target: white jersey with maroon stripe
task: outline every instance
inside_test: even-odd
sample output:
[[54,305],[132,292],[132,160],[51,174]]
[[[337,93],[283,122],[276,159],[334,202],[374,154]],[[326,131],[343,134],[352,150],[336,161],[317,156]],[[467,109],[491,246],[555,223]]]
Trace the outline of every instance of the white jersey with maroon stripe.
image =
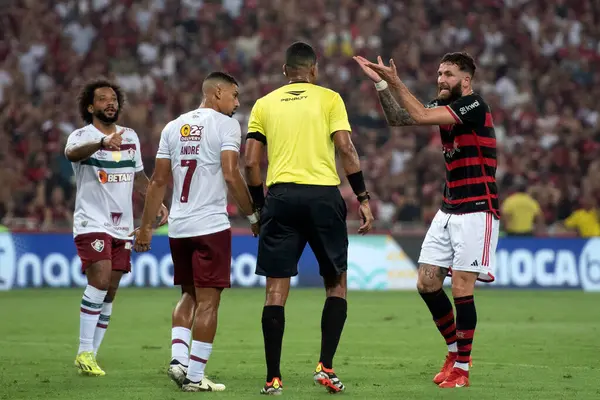
[[238,121],[212,109],[200,108],[187,113],[168,123],[162,131],[157,158],[170,160],[174,184],[172,201],[169,218],[169,237],[178,238],[201,236],[221,231],[229,228],[230,224],[227,212],[227,189],[221,166],[221,151],[239,151],[241,143],[241,129]]
[[[134,130],[117,125],[116,131],[123,129],[121,151],[99,150],[86,160],[72,163],[76,181],[77,188],[73,227],[74,236],[85,233],[104,232],[117,239],[129,239],[128,235],[134,228],[132,198],[135,177],[135,173],[143,171],[139,138]],[[68,139],[65,150],[73,146],[92,141],[99,141],[105,135],[91,124],[72,132]]]

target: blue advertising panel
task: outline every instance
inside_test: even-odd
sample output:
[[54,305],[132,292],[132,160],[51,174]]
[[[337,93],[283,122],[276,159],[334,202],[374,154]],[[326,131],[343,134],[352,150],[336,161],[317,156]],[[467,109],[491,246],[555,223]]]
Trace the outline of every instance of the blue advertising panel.
[[[600,238],[578,239],[500,238],[496,255],[495,282],[486,286],[508,288],[559,289],[583,289],[587,291],[600,291]],[[13,234],[5,232],[0,234],[0,290],[39,287],[81,287],[87,283],[70,234]],[[352,290],[414,290],[416,283],[416,264],[392,237],[385,235],[353,236],[349,237],[348,266],[348,287]],[[172,287],[173,267],[167,236],[154,236],[150,253],[132,253],[132,273],[124,276],[121,283],[122,287]],[[257,239],[250,236],[233,236],[231,281],[234,287],[259,287],[265,285],[265,278],[254,274],[257,250]],[[314,253],[307,246],[299,262],[299,275],[292,280],[292,286],[311,287],[323,287]]]
[[495,271],[496,281],[491,285],[498,287],[526,288],[571,289],[583,289],[587,291],[600,291],[600,238],[583,239],[575,238],[549,238],[545,239],[533,238],[513,238],[500,238],[496,254],[496,266]]

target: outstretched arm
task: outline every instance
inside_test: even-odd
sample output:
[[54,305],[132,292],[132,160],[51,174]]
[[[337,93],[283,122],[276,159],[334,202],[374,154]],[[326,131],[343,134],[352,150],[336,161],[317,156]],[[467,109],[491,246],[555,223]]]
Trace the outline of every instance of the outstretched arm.
[[392,94],[389,88],[377,92],[378,94],[379,100],[389,126],[400,126],[415,125],[416,121],[411,117],[407,110],[400,106]]

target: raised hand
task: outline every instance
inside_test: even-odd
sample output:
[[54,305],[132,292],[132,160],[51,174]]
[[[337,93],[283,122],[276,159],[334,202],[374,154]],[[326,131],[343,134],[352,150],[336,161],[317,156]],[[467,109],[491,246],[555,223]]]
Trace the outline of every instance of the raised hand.
[[103,148],[105,148],[109,150],[119,150],[122,142],[122,133],[123,135],[125,129],[124,128],[119,131],[105,137],[103,143]]
[[369,62],[369,61],[364,58],[360,56],[354,56],[353,58],[358,64],[365,74],[375,83],[380,82],[382,79],[377,72],[376,72],[368,66]]
[[[361,57],[360,58],[364,66],[375,72],[379,77],[389,83],[392,83],[400,80],[397,74],[397,70],[393,59],[390,59],[390,65],[386,66],[383,61],[380,55],[377,59],[378,60],[377,64],[371,62]],[[364,70],[363,66],[359,63],[363,69]]]

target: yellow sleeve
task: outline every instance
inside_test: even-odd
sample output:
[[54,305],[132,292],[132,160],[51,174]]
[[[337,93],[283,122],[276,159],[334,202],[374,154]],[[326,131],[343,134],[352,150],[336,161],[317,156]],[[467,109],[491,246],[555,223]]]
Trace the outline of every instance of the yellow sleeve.
[[514,197],[510,196],[507,198],[506,198],[502,205],[501,209],[502,213],[511,214],[513,213],[514,205]]
[[580,212],[578,211],[574,211],[569,217],[565,219],[564,224],[567,228],[576,228],[579,226]]
[[337,131],[343,131],[341,130],[351,131],[351,129],[345,105],[340,95],[336,93],[330,110],[329,127],[329,133],[331,134]]
[[248,133],[253,132],[257,132],[263,134],[266,138],[266,133],[261,119],[262,115],[262,111],[261,104],[260,100],[257,100],[252,109],[251,112],[248,123]]

